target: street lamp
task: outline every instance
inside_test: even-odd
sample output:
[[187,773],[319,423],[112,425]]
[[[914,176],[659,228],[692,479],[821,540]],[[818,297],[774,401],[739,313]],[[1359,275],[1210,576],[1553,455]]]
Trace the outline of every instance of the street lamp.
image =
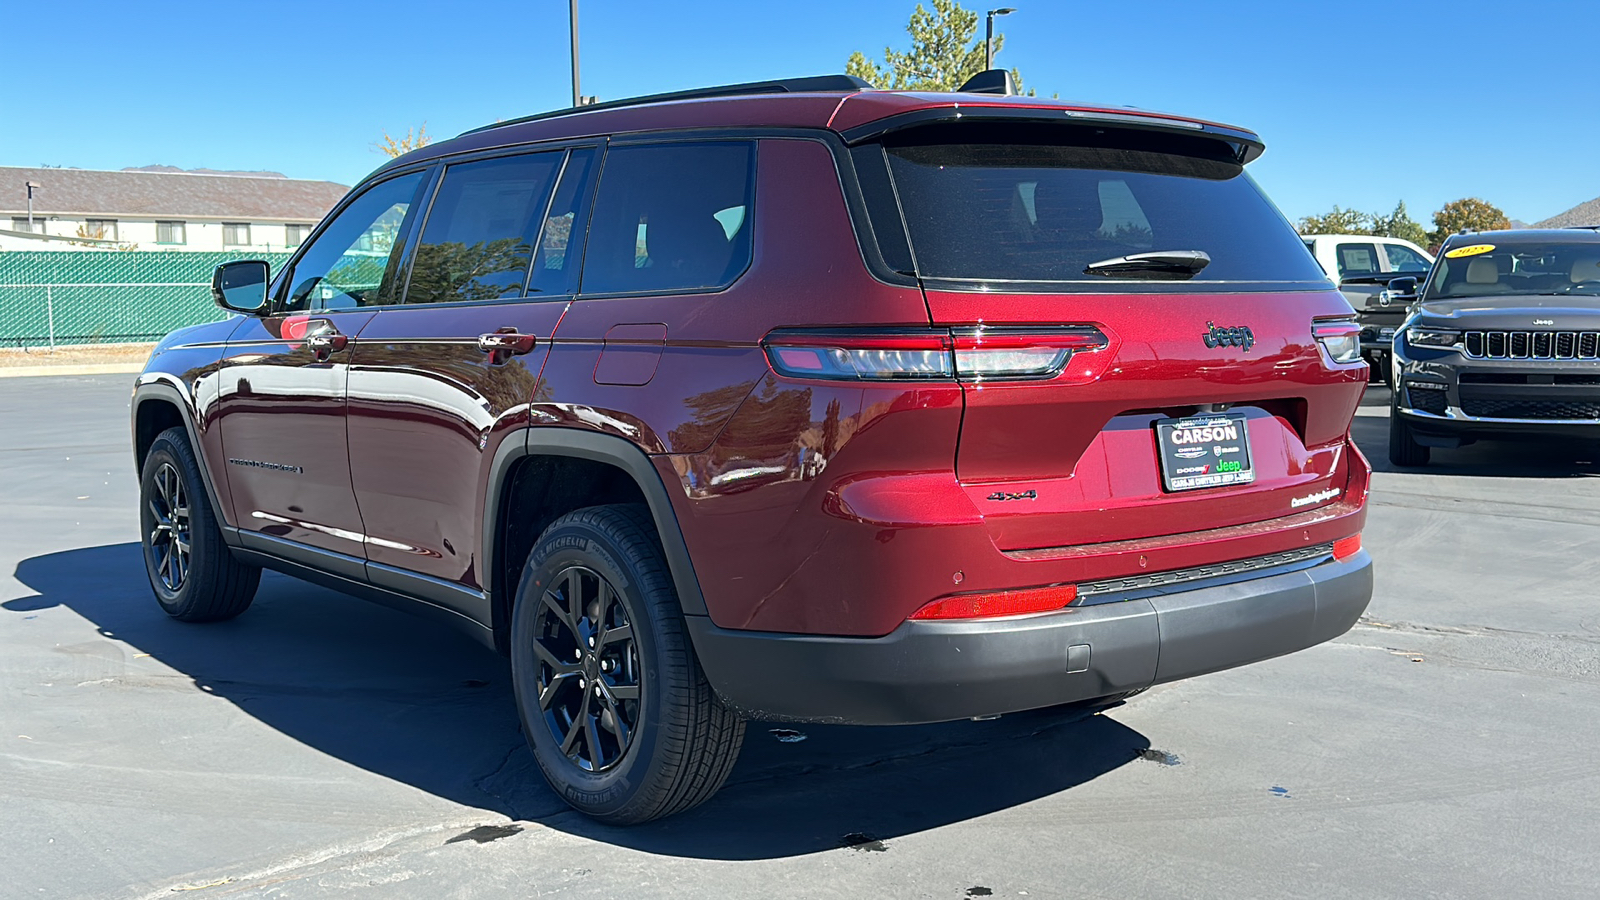
[[1008,7],[987,11],[986,16],[985,61],[985,71],[992,69],[993,45],[993,19],[997,16],[1004,16],[1013,13],[1017,9]]
[[570,0],[569,6],[570,12],[572,88],[573,100],[573,107],[583,106],[579,74],[579,42],[578,19],[578,0]]
[[28,228],[30,232],[34,232],[33,199],[33,191],[41,186],[31,181],[26,181],[25,186],[27,194],[27,216]]

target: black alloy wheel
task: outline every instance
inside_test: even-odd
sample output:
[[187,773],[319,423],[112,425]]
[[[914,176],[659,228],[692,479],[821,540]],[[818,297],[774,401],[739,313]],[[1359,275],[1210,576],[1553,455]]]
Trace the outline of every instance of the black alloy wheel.
[[509,638],[513,684],[524,732],[536,763],[554,792],[574,808],[608,825],[632,825],[674,814],[704,802],[722,785],[736,762],[744,733],[744,719],[720,702],[699,663],[651,511],[642,504],[612,504],[577,509],[552,521],[531,548],[514,600]]
[[170,616],[186,622],[216,621],[235,617],[250,606],[259,582],[260,569],[237,561],[226,544],[185,428],[175,427],[158,434],[145,455],[140,477],[140,513],[142,554],[152,591],[161,607]]
[[154,477],[155,495],[149,498],[146,505],[149,515],[146,522],[148,564],[165,589],[176,594],[183,586],[188,576],[191,550],[190,511],[180,474],[172,463],[163,461],[156,468]]
[[628,751],[640,720],[640,703],[643,675],[631,619],[620,594],[602,574],[578,564],[562,569],[542,593],[532,647],[538,659],[538,702],[545,723],[565,756],[581,769],[601,773],[614,767]]

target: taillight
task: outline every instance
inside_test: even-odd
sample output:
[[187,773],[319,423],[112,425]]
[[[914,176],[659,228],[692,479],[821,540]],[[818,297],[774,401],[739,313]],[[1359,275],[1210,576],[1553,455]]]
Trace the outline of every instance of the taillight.
[[1337,540],[1333,544],[1332,551],[1335,561],[1342,561],[1351,557],[1358,553],[1362,548],[1361,536],[1359,532],[1357,534]]
[[1069,584],[1044,587],[994,592],[950,595],[929,602],[909,617],[916,620],[942,620],[998,617],[1057,611],[1069,605],[1076,599],[1077,586]]
[[1312,327],[1313,336],[1324,348],[1333,362],[1342,364],[1353,363],[1360,360],[1360,328],[1356,321],[1350,318],[1340,318],[1314,321]]
[[982,381],[1005,380],[1046,380],[1060,376],[1075,353],[1102,350],[1109,344],[1104,334],[1090,325],[1021,327],[969,327],[946,329],[781,330],[770,333],[762,343],[770,364],[778,374],[797,378],[857,381],[942,380]]

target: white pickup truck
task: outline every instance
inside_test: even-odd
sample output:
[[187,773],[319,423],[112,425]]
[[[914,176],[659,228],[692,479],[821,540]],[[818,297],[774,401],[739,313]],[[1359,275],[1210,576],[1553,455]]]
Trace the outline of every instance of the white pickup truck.
[[1415,244],[1401,239],[1369,235],[1324,234],[1302,236],[1306,247],[1357,312],[1361,327],[1361,343],[1363,354],[1378,374],[1387,380],[1389,355],[1395,328],[1403,321],[1411,294],[1389,290],[1389,281],[1406,276],[1423,282],[1434,262],[1434,257]]

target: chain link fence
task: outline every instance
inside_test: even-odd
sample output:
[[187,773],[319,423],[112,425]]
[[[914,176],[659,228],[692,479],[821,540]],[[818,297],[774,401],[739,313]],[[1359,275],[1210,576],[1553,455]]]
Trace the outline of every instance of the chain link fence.
[[[0,347],[29,347],[154,341],[176,328],[223,318],[226,314],[213,304],[209,290],[212,271],[217,264],[241,257],[235,252],[157,252],[84,250],[80,251],[0,251]],[[256,253],[251,257],[266,259],[276,271],[288,258],[288,253]]]

